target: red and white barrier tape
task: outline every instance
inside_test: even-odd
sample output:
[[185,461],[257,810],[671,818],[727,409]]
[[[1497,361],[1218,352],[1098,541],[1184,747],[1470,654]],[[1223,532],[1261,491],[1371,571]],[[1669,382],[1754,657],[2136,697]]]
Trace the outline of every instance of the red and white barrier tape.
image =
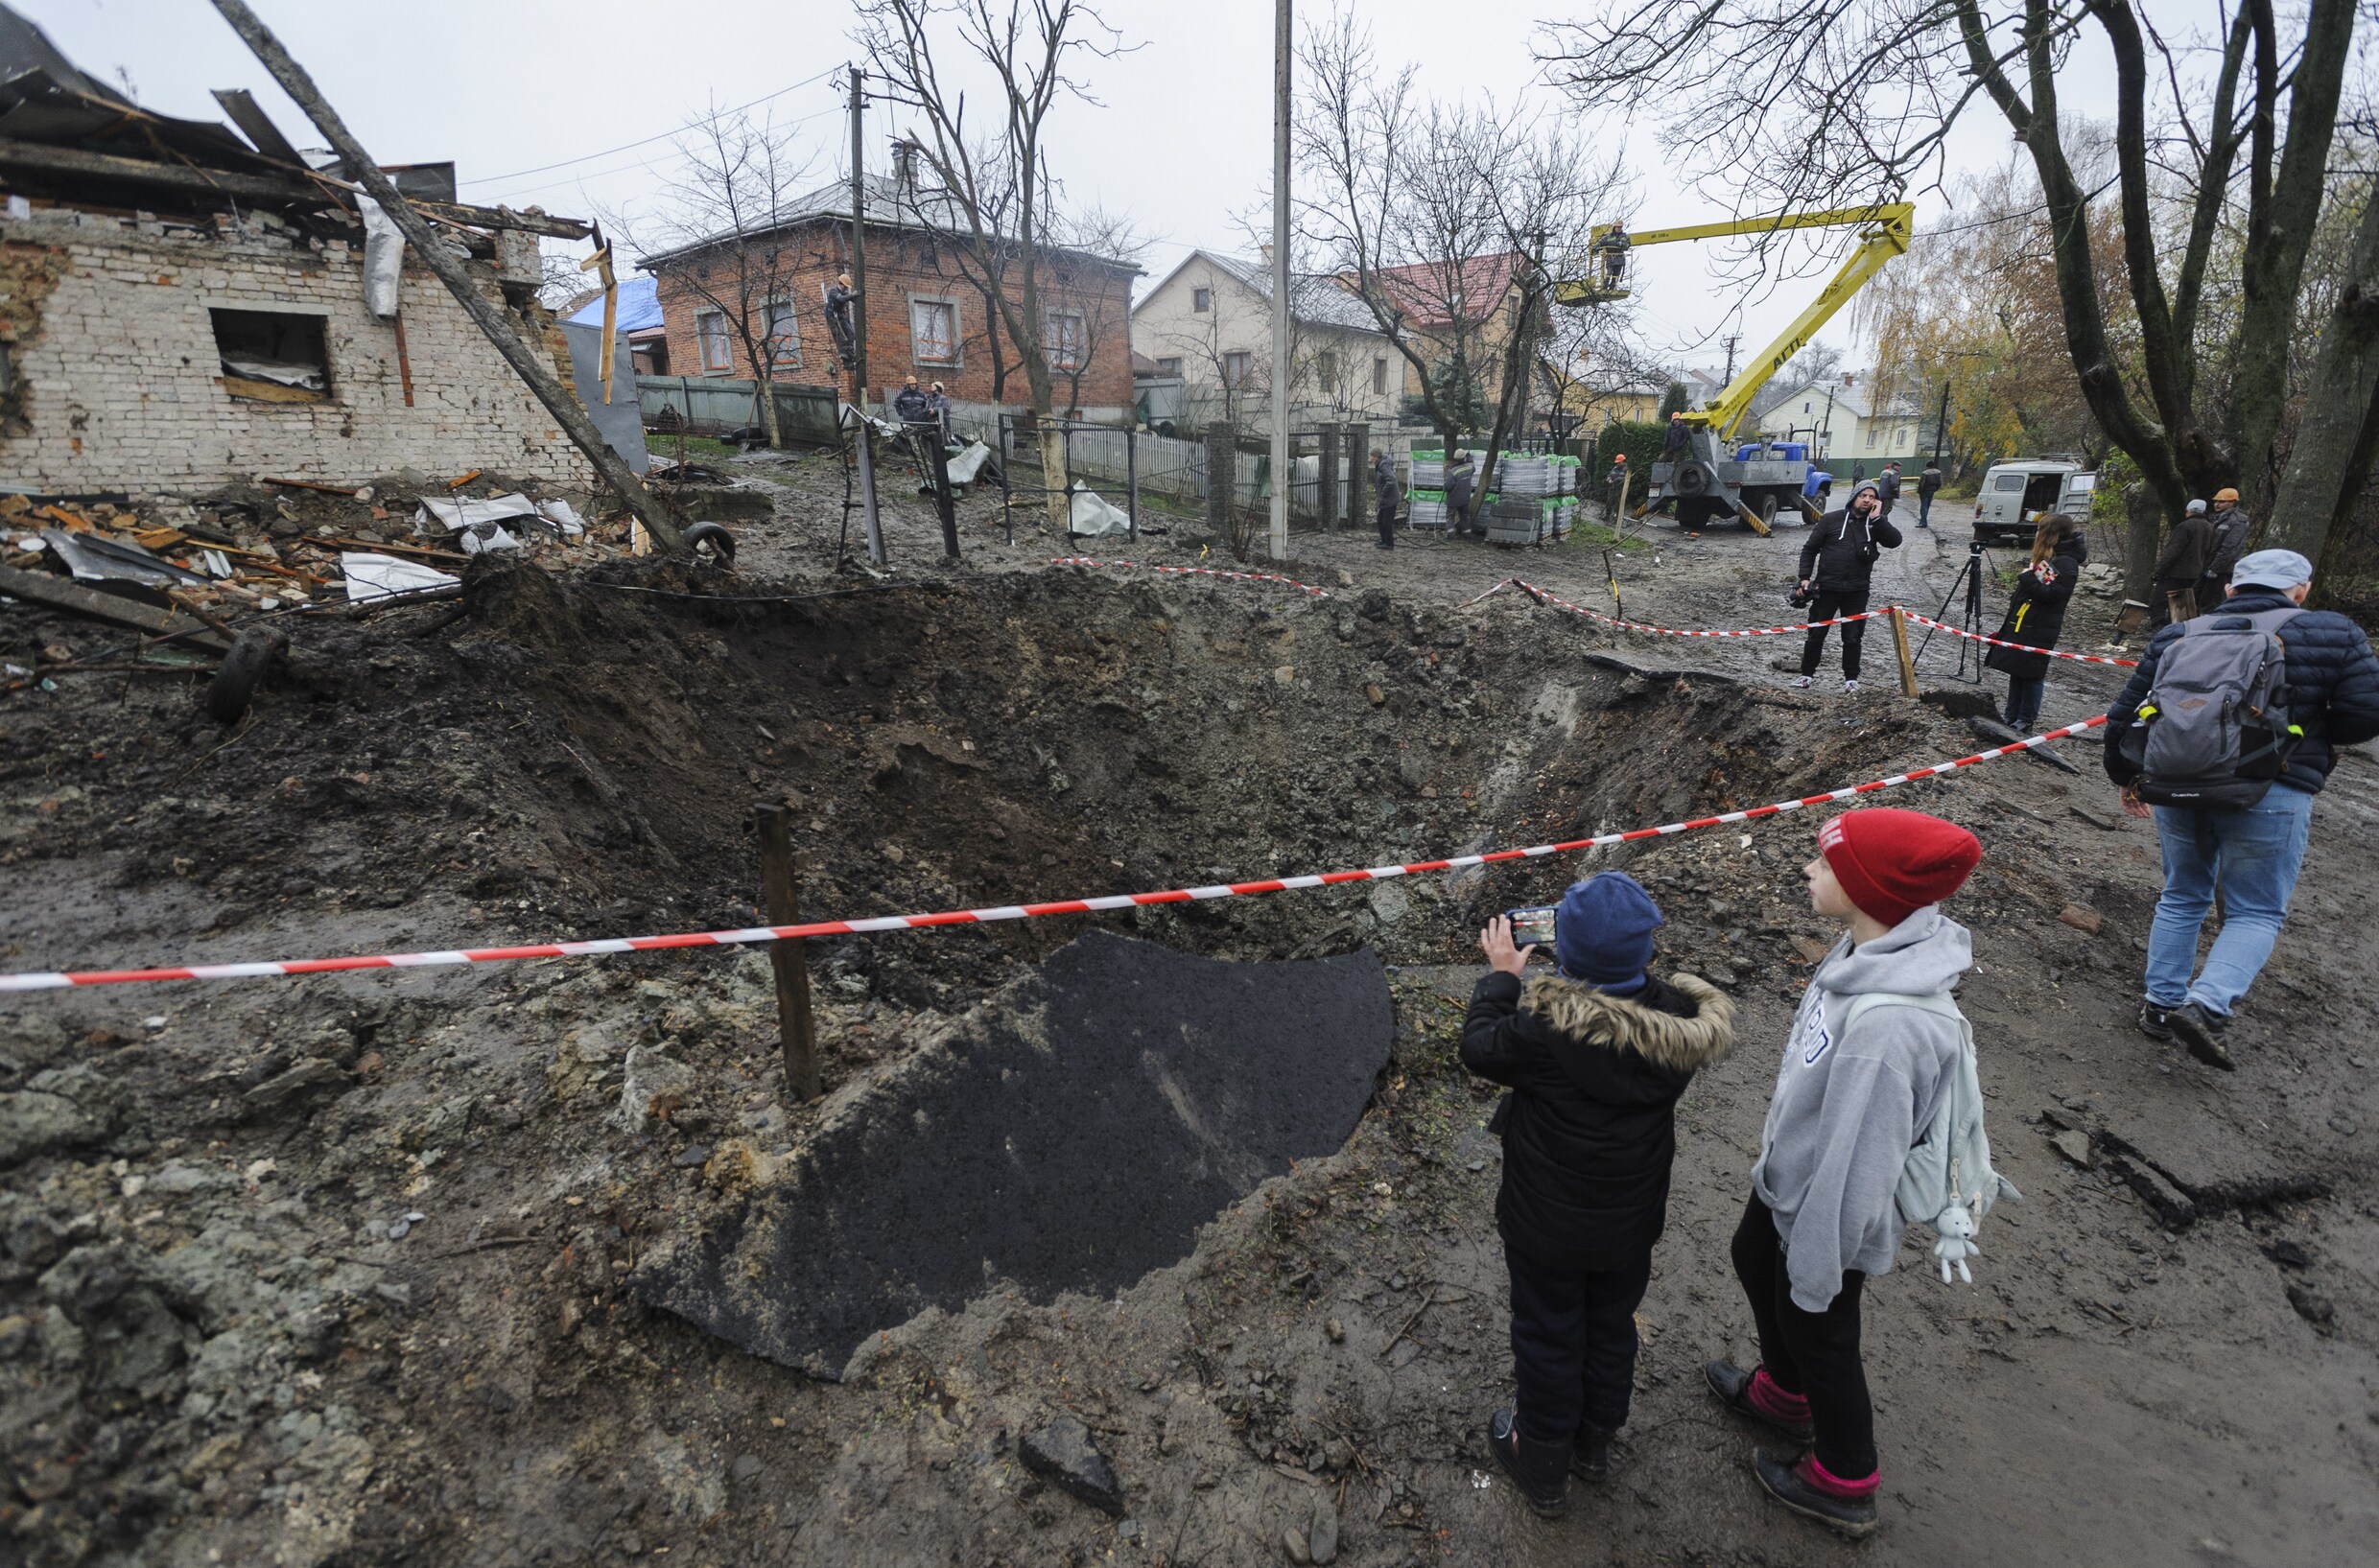
[[1119,560],[1104,561],[1080,557],[1051,558],[1050,564],[1097,569],[1142,570],[1174,574],[1190,574],[1236,580],[1278,583],[1294,588],[1313,597],[1326,598],[1334,597],[1330,591],[1281,575],[1213,569],[1157,565]]
[[1571,613],[1623,629],[1684,638],[1731,639],[1778,635],[1882,618],[1888,611],[1873,610],[1825,620],[1767,627],[1725,630],[1678,629],[1619,620],[1569,602],[1522,579],[1513,578],[1506,581],[1536,597]]
[[1857,784],[1770,805],[1680,822],[1550,844],[1397,865],[1202,887],[1068,900],[1040,903],[717,931],[401,954],[111,971],[0,973],[0,993],[123,983],[293,975],[377,969],[402,969],[762,943],[775,940],[882,932],[1079,914],[1332,886],[1540,857],[1755,820],[1851,798],[1956,770],[2087,731],[2108,722],[2104,714],[2006,745]]
[[2125,667],[2136,667],[2140,661],[2037,647],[1973,632],[1943,622],[1913,611],[1903,610],[1905,620],[1972,641],[2027,652],[2045,654],[2050,658]]

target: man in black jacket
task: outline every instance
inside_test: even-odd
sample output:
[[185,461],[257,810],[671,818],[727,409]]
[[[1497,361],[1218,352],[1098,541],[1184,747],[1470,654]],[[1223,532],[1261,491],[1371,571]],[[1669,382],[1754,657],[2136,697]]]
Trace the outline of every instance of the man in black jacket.
[[1901,495],[1901,472],[1899,463],[1896,460],[1886,462],[1878,478],[1878,491],[1881,516],[1888,519]]
[[[2151,924],[2140,1028],[2154,1039],[2179,1041],[2195,1059],[2226,1071],[2235,1067],[2223,1039],[2234,1013],[2276,944],[2308,843],[2313,797],[2322,790],[2334,761],[2334,746],[2379,738],[2379,662],[2360,625],[2337,612],[2297,612],[2274,628],[2285,654],[2286,715],[2301,735],[2260,802],[2243,808],[2189,808],[2143,804],[2138,789],[2140,771],[2122,745],[2155,685],[2162,658],[2184,635],[2222,630],[2232,620],[2303,605],[2313,569],[2301,553],[2271,549],[2239,560],[2228,597],[2216,610],[2157,631],[2108,715],[2104,761],[2128,814],[2156,821],[2166,878]],[[2201,931],[2220,879],[2225,919],[2201,970],[2195,967]]]
[[[1873,564],[1882,548],[1898,548],[1904,536],[1881,512],[1877,488],[1873,482],[1860,482],[1844,509],[1826,514],[1805,538],[1799,565],[1801,589],[1814,596],[1808,614],[1813,624],[1805,639],[1796,689],[1812,687],[1828,630],[1823,622],[1837,617],[1862,615],[1867,608]],[[1845,623],[1842,640],[1844,689],[1847,693],[1858,690],[1865,620]]]
[[1731,1003],[1708,983],[1681,972],[1668,983],[1646,973],[1661,915],[1644,890],[1623,873],[1606,872],[1570,887],[1555,918],[1559,973],[1521,979],[1532,948],[1515,950],[1507,919],[1493,920],[1480,938],[1492,971],[1477,983],[1465,1023],[1460,1054],[1467,1068],[1509,1089],[1489,1126],[1503,1139],[1504,1159],[1496,1210],[1510,1275],[1517,1404],[1495,1414],[1489,1443],[1532,1508],[1549,1517],[1565,1509],[1569,1473],[1596,1482],[1609,1474],[1611,1440],[1626,1419],[1637,1344],[1633,1316],[1649,1284],[1651,1250],[1662,1232],[1674,1146],[1673,1108],[1697,1070],[1722,1058],[1731,1045]]
[[1929,513],[1931,504],[1943,482],[1943,475],[1936,462],[1928,462],[1919,477],[1916,487],[1919,504],[1918,528],[1929,528]]

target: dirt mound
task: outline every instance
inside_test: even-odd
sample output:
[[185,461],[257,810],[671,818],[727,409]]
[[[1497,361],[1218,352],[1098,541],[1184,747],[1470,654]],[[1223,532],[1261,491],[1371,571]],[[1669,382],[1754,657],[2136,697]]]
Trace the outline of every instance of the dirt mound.
[[1393,1020],[1381,969],[1369,953],[1294,964],[1226,964],[1091,931],[825,1112],[786,1172],[726,1217],[689,1217],[689,1232],[642,1265],[631,1282],[640,1295],[762,1356],[833,1376],[869,1333],[898,1325],[930,1305],[954,1312],[996,1281],[1013,1281],[1030,1300],[1049,1302],[1063,1290],[1105,1298],[1188,1254],[1199,1229],[1263,1181],[1343,1144],[1386,1062]]

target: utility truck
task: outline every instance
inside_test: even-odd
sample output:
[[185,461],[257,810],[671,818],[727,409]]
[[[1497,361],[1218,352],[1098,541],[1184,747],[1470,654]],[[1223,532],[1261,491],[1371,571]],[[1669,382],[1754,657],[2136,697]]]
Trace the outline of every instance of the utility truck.
[[[1808,446],[1796,441],[1737,440],[1754,396],[1862,286],[1909,246],[1914,204],[1895,202],[1641,231],[1630,235],[1632,249],[1659,244],[1815,228],[1850,227],[1858,230],[1858,246],[1817,298],[1703,409],[1684,413],[1690,446],[1685,457],[1654,464],[1647,495],[1632,515],[1673,509],[1682,527],[1695,529],[1716,519],[1734,518],[1764,537],[1778,512],[1798,510],[1812,524],[1819,518]],[[1596,279],[1561,281],[1553,293],[1559,304],[1590,308],[1627,296],[1631,291]],[[1596,244],[1616,225],[1603,224],[1591,231]]]

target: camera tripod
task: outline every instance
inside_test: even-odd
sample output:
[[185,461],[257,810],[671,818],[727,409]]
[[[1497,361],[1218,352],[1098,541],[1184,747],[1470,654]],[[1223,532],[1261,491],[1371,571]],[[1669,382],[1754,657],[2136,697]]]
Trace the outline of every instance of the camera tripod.
[[[1984,542],[1978,537],[1968,544],[1968,558],[1937,609],[1935,620],[1944,620],[1950,604],[1963,591],[1965,597],[1960,628],[1982,636],[1983,586],[1987,551]],[[1961,637],[1956,678],[1979,684],[1985,679],[1982,646]],[[1935,632],[1930,627],[1916,653],[1920,659]],[[1967,675],[1967,662],[1970,655],[1974,666],[1972,676]]]

